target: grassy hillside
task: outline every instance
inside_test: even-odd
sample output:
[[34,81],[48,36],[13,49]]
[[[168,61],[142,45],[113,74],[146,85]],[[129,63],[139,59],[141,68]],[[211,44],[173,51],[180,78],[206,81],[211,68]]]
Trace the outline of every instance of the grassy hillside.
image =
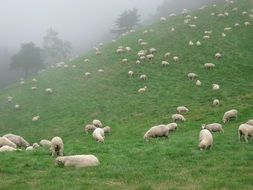
[[[199,18],[189,23],[197,25],[196,29],[184,24],[185,16],[181,15],[139,30],[119,39],[116,43],[107,44],[101,50],[103,54],[98,57],[93,51],[71,62],[69,68],[57,68],[48,70],[36,76],[38,83],[33,83],[31,79],[26,80],[24,85],[14,84],[0,92],[0,136],[9,133],[21,135],[31,143],[38,142],[42,139],[50,139],[55,136],[61,136],[65,142],[65,155],[80,154],[95,154],[99,159],[101,164],[97,167],[81,169],[65,168],[58,168],[54,166],[54,159],[49,154],[48,150],[41,148],[33,152],[0,153],[0,189],[53,189],[161,189],[252,189],[253,183],[253,141],[248,143],[238,142],[237,133],[238,126],[249,119],[253,118],[253,26],[244,27],[244,22],[248,21],[253,23],[249,15],[242,16],[242,10],[252,14],[253,0],[239,0],[232,4],[223,4],[188,13]],[[224,112],[233,108],[238,109],[239,113],[237,121],[232,121],[224,125],[225,134],[213,134],[214,144],[212,151],[198,151],[198,137],[201,124],[205,123],[220,122]],[[170,134],[169,139],[153,139],[148,142],[143,141],[143,135],[151,126],[164,123],[170,123],[172,114],[176,113],[176,106],[185,105],[191,110],[186,116],[187,121],[179,125],[177,132]],[[85,135],[82,128],[96,118],[112,127],[112,131],[106,138],[104,144],[98,144],[93,140],[91,135]],[[148,42],[146,49],[153,47],[158,50],[153,61],[145,61],[139,65],[134,64],[137,59],[137,52],[143,48],[137,41],[141,38]],[[190,71],[198,74],[202,83],[202,87],[197,87],[194,81],[187,80],[187,75]],[[116,50],[119,45],[132,47],[132,52],[117,55]],[[169,51],[172,55],[168,60],[171,64],[167,67],[161,67],[164,54]],[[206,71],[203,66],[207,62],[216,63],[216,68],[211,71]],[[216,98],[220,99],[222,105],[218,108],[211,107],[212,101]],[[211,39],[207,40],[202,39],[205,30],[212,30]],[[203,45],[190,47],[187,43],[191,40],[195,42],[199,39]],[[212,83],[218,83],[221,87],[220,91],[212,91]],[[224,27],[232,27],[232,31],[226,32],[226,37],[221,37]],[[136,91],[143,86],[147,86],[147,91],[141,95]],[[147,81],[140,81],[139,74],[145,74],[149,77]],[[34,115],[40,115],[41,119],[37,122],[30,121]],[[127,73],[130,69],[136,72],[132,78],[128,78]],[[53,95],[48,95],[44,90],[49,87],[53,89]],[[14,96],[12,104],[6,102],[6,96]],[[218,60],[213,57],[218,51],[224,56]],[[220,17],[216,14],[229,12],[229,16]],[[175,55],[180,58],[176,64],[171,58]],[[14,104],[20,104],[21,110],[14,110]],[[130,61],[125,64],[121,63],[122,58],[126,58]],[[153,32],[143,33],[144,30],[153,28]],[[91,72],[91,77],[84,76],[84,72]],[[37,91],[33,92],[31,86],[37,86]],[[85,58],[90,59],[90,63],[83,63]],[[239,7],[237,12],[232,11],[233,7]],[[240,27],[234,27],[234,23],[239,23]],[[97,69],[103,69],[104,73],[99,73]],[[217,16],[209,16],[213,11]],[[172,27],[176,28],[175,32],[170,31]],[[76,68],[71,68],[72,64],[76,64]]]

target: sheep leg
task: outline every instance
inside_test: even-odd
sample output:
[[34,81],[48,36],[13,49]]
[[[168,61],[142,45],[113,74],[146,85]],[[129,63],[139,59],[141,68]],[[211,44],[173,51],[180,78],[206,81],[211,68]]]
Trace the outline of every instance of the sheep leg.
[[247,135],[244,135],[244,140],[245,138],[246,143],[248,143]]

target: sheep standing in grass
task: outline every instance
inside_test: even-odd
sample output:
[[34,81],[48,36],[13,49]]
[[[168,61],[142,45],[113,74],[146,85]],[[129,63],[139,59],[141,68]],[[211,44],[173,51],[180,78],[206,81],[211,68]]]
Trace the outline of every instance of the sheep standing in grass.
[[147,80],[147,76],[144,74],[143,73],[140,77],[140,79],[144,81]]
[[218,107],[220,105],[220,101],[218,99],[214,99],[213,102],[213,106]]
[[176,131],[177,127],[178,127],[177,123],[172,123],[165,125],[169,128],[169,132]]
[[134,72],[130,70],[128,73],[128,76],[131,77],[133,76]]
[[92,124],[89,124],[85,126],[84,130],[86,133],[93,132],[97,127],[96,126]]
[[201,42],[199,41],[197,41],[196,44],[196,46],[201,46]]
[[1,147],[5,145],[15,148],[18,146],[7,138],[5,137],[0,137],[0,147]]
[[95,118],[92,122],[92,123],[95,127],[99,127],[99,128],[103,127],[103,125],[101,121],[96,119]]
[[174,56],[173,59],[176,63],[179,59],[177,56]]
[[18,150],[15,148],[11,147],[7,145],[5,145],[0,148],[0,152],[12,152]]
[[193,73],[188,73],[188,75],[187,75],[190,80],[193,80],[197,78],[199,76],[197,74]]
[[40,118],[40,116],[34,116],[32,119],[32,121],[38,121]]
[[166,61],[162,61],[161,63],[163,67],[170,65],[168,64],[170,63]]
[[180,113],[186,113],[190,110],[186,107],[184,106],[178,106],[177,108],[177,112]]
[[96,128],[93,132],[93,139],[97,141],[98,142],[103,143],[104,141],[105,136],[104,135],[104,130],[100,128]]
[[202,129],[207,129],[211,132],[223,132],[224,134],[224,131],[222,125],[218,123],[213,123],[211,124],[204,124],[202,125]]
[[246,124],[251,125],[253,126],[253,119],[249,120],[246,122]]
[[205,69],[210,70],[214,68],[215,68],[215,64],[211,63],[205,63],[204,65]]
[[179,121],[183,122],[186,121],[186,120],[183,115],[179,114],[173,114],[172,117],[173,122],[178,122]]
[[234,118],[237,120],[237,116],[238,112],[236,109],[231,109],[233,110],[230,110],[224,113],[224,117],[223,115],[222,121],[225,123],[231,119]]
[[10,141],[17,145],[17,147],[23,147],[25,148],[29,146],[29,144],[23,137],[16,135],[9,133],[11,134],[7,134],[2,137],[4,137],[8,138]]
[[139,94],[140,93],[144,93],[147,89],[147,87],[145,86],[142,88],[138,89]]
[[122,58],[122,63],[127,63],[128,61],[125,57],[123,60]]
[[216,59],[220,59],[222,57],[221,53],[216,53],[215,56]]
[[169,127],[168,127],[165,125],[159,125],[157,126],[152,127],[145,133],[144,138],[146,140],[148,140],[150,138],[163,137],[168,138],[169,132]]
[[56,158],[55,163],[56,166],[72,167],[79,168],[92,166],[96,166],[99,165],[99,160],[93,155],[74,155],[70,156],[61,156]]
[[12,102],[13,98],[12,96],[8,96],[7,99],[8,104],[9,103]]
[[52,138],[51,142],[51,146],[50,150],[52,151],[52,156],[63,156],[64,148],[63,140],[59,137],[55,137],[53,138]]
[[199,143],[198,148],[199,146],[200,150],[211,149],[213,142],[213,137],[210,131],[206,129],[202,129],[200,132],[199,137]]
[[197,80],[196,82],[196,86],[201,86],[202,84],[200,80]]
[[241,124],[238,129],[238,137],[240,142],[242,136],[244,136],[245,141],[248,142],[248,141],[253,135],[253,126],[248,124]]
[[51,141],[43,139],[38,143],[43,147],[51,147]]
[[220,89],[220,86],[217,84],[212,84],[212,90],[216,91]]
[[52,94],[53,92],[54,91],[50,88],[46,88],[45,90],[48,94]]
[[14,108],[17,110],[20,109],[20,105],[16,104]]

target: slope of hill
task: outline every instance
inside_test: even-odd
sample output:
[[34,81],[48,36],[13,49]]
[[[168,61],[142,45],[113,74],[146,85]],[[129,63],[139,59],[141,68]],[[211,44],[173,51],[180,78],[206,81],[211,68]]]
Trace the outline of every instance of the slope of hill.
[[[69,68],[57,68],[46,71],[36,76],[37,84],[27,79],[24,85],[14,84],[0,92],[0,136],[9,133],[19,134],[32,143],[58,136],[63,137],[66,155],[79,154],[94,154],[99,158],[101,166],[83,169],[63,168],[54,167],[54,159],[49,154],[48,150],[40,148],[32,152],[23,151],[11,153],[1,153],[0,160],[0,189],[184,189],[252,189],[253,163],[253,142],[245,143],[238,143],[237,130],[239,125],[249,119],[253,118],[253,67],[252,63],[253,55],[253,32],[252,25],[247,27],[243,24],[248,21],[252,23],[253,0],[238,1],[231,4],[222,4],[215,7],[211,6],[204,9],[190,12],[189,15],[199,17],[195,20],[191,18],[190,24],[184,25],[185,15],[180,15],[139,30],[119,39],[116,43],[107,44],[101,50],[103,54],[99,56],[92,52],[71,62]],[[234,108],[239,111],[238,120],[234,120],[224,125],[225,134],[213,134],[214,144],[212,151],[198,151],[198,137],[201,124],[206,123],[220,122],[224,112]],[[176,113],[176,106],[186,105],[191,111],[185,115],[187,122],[179,124],[178,131],[169,135],[169,140],[159,139],[153,139],[148,142],[143,141],[143,134],[152,126],[159,124],[171,122],[171,115]],[[96,118],[112,127],[112,131],[106,138],[104,144],[98,144],[93,140],[91,135],[85,135],[82,128]],[[147,42],[146,50],[152,47],[158,49],[152,62],[147,60],[136,66],[137,52],[143,48],[137,41],[141,38]],[[197,87],[194,81],[187,80],[187,75],[190,71],[197,74],[202,83],[202,87]],[[117,54],[116,50],[120,45],[132,47],[132,52]],[[171,63],[166,67],[161,67],[161,61],[165,60],[164,55],[167,51],[171,52],[171,57],[167,60]],[[216,69],[209,71],[205,70],[203,65],[208,62],[216,63]],[[217,108],[212,107],[212,101],[216,98],[220,99],[222,105]],[[211,39],[203,40],[204,31],[212,30]],[[222,87],[219,91],[212,91],[212,83],[217,83]],[[202,46],[188,46],[190,40],[194,42],[200,41]],[[140,81],[139,76],[145,73],[148,77],[148,81]],[[143,86],[147,86],[147,91],[141,94],[136,91]],[[40,115],[40,120],[36,122],[30,121],[34,115]],[[44,90],[49,87],[53,89],[53,94],[49,95]],[[12,104],[6,102],[6,96],[13,96]],[[214,54],[218,52],[222,54],[222,59],[215,59]],[[134,75],[131,79],[127,75],[129,70],[134,70]],[[217,14],[227,12],[229,16],[218,17]],[[175,63],[172,59],[174,55],[179,57],[179,61]],[[20,104],[20,110],[14,110],[14,104]],[[232,31],[224,32],[224,27],[231,27]],[[128,63],[121,63],[123,58],[128,58]],[[84,76],[85,72],[91,72],[90,77]],[[83,63],[85,58],[89,59],[91,63]],[[32,85],[38,87],[36,91],[31,90]],[[154,32],[142,33],[152,28]],[[238,11],[232,11],[233,7],[238,7]],[[239,23],[240,27],[234,27],[234,23]],[[226,37],[222,37],[222,32],[226,33]],[[176,32],[170,31],[173,26]],[[188,25],[196,24],[193,28]],[[247,14],[241,15],[244,10]],[[216,15],[210,16],[213,11]],[[102,68],[104,72],[97,71]],[[76,68],[71,67],[75,64]]]

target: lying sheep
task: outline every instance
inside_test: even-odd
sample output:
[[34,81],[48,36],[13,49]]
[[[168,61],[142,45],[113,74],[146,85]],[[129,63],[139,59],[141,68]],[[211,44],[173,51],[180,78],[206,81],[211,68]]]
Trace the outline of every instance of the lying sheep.
[[205,63],[204,65],[205,69],[209,70],[215,68],[215,64],[211,63]]
[[101,121],[96,119],[95,118],[92,122],[92,123],[95,127],[99,127],[99,128],[103,127],[103,125]]
[[179,121],[183,122],[186,121],[186,120],[183,115],[179,114],[173,114],[172,117],[173,122],[178,122]]
[[176,124],[178,123],[172,123],[165,125],[169,128],[169,132],[176,131],[178,125]]
[[202,129],[207,129],[211,132],[223,132],[224,134],[224,131],[222,125],[218,123],[213,123],[211,124],[204,124],[202,125]]
[[143,93],[147,90],[147,86],[143,86],[145,87],[138,89],[138,91],[139,93]]
[[202,129],[200,132],[199,137],[199,143],[198,148],[199,146],[200,150],[211,149],[213,142],[213,137],[210,131],[206,129]]
[[61,156],[56,158],[55,163],[56,166],[72,167],[79,168],[92,166],[96,166],[99,165],[99,160],[93,155],[74,155],[70,156]]
[[220,89],[220,86],[217,84],[212,84],[212,90],[216,91]]
[[38,143],[43,147],[51,147],[51,141],[43,139]]
[[5,137],[0,137],[0,147],[4,146],[5,145],[9,146],[13,148],[16,148],[18,146],[7,138]]
[[187,76],[190,80],[193,80],[197,78],[199,76],[197,74],[193,73],[188,73]]
[[220,101],[218,99],[214,99],[213,102],[213,106],[218,107],[220,105]]
[[251,125],[253,126],[253,119],[249,120],[246,122],[246,124]]
[[105,133],[109,133],[111,131],[111,127],[107,126],[103,128],[102,128],[104,132]]
[[237,121],[237,117],[238,111],[235,109],[231,109],[233,110],[230,110],[224,113],[224,115],[222,119],[223,122],[225,123],[231,119],[231,118],[235,118]]
[[17,147],[23,147],[25,148],[29,146],[29,143],[22,137],[17,135],[11,134],[7,134],[2,137],[4,137],[8,138],[10,141],[17,145]]
[[96,126],[92,124],[89,124],[84,127],[84,131],[87,133],[92,132],[97,128]]
[[51,142],[51,146],[50,150],[52,151],[52,156],[63,156],[64,148],[63,140],[59,137],[55,136],[57,137],[52,138]]
[[152,127],[145,133],[144,138],[146,140],[148,140],[150,138],[163,137],[168,138],[169,132],[169,127],[168,127],[165,125],[159,125],[157,126]]
[[15,148],[11,147],[7,145],[5,145],[0,148],[0,152],[12,152],[18,150]]
[[245,141],[248,142],[248,141],[253,135],[253,126],[248,124],[241,124],[238,129],[238,133],[239,143],[240,141],[242,136],[244,136]]
[[98,142],[103,143],[104,141],[105,136],[104,135],[104,130],[100,128],[96,128],[93,132],[93,139],[97,141]]
[[184,106],[178,106],[177,108],[177,112],[180,113],[186,113],[190,110],[186,107]]

